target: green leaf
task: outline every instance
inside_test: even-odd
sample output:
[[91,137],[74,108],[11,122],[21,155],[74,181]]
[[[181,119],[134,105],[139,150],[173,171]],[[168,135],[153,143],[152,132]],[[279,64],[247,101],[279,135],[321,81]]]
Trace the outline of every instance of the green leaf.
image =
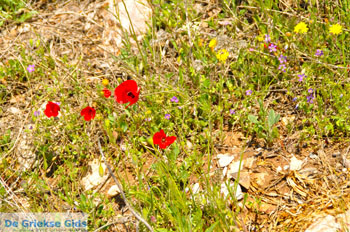
[[159,232],[168,232],[170,231],[165,228],[159,228],[154,231]]
[[104,174],[104,170],[101,163],[99,166],[99,174],[102,178]]
[[269,112],[268,119],[268,127],[270,128],[279,121],[280,116],[278,113],[277,116],[275,112],[272,108]]
[[123,121],[123,122],[120,123],[120,126],[124,133],[125,132],[126,132],[128,128],[128,124],[127,123]]
[[249,120],[253,123],[259,124],[259,121],[258,121],[256,116],[250,114],[249,116],[248,114],[248,120]]
[[218,225],[219,221],[216,222],[211,226],[207,229],[206,228],[205,232],[210,232],[214,231],[215,227]]

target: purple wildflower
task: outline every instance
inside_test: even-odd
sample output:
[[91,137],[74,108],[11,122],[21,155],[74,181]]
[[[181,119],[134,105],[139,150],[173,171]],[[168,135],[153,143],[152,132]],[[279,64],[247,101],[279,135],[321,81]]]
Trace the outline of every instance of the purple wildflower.
[[165,114],[165,119],[168,119],[169,120],[171,116],[169,115],[171,114]]
[[312,104],[313,102],[314,97],[313,94],[309,94],[311,95],[307,96],[307,102]]
[[313,89],[311,88],[309,88],[308,91],[308,93],[311,93],[309,94],[313,93]]
[[40,115],[40,111],[35,111],[34,114],[34,116],[38,117]]
[[294,103],[297,99],[297,97],[294,97],[292,100]]
[[286,60],[286,56],[284,56],[281,54],[278,58],[279,62],[282,64],[286,63],[287,59]]
[[31,73],[31,72],[35,71],[35,65],[28,65],[27,70],[27,71]]
[[316,56],[321,56],[325,53],[320,49],[317,49],[315,55]]
[[275,44],[271,43],[268,48],[269,48],[270,52],[275,52],[278,50],[276,49],[277,47]]
[[286,72],[286,65],[284,64],[280,64],[278,68],[278,69],[284,71],[282,72]]
[[269,35],[270,34],[265,34],[265,42],[268,43],[272,40],[271,39]]
[[308,77],[304,74],[299,74],[297,75],[299,78],[299,80],[297,81],[302,82],[304,77]]
[[146,118],[145,121],[151,121],[151,120],[150,116],[149,118]]
[[182,106],[178,106],[178,109],[182,109]]
[[246,95],[248,96],[252,94],[252,90],[246,90]]
[[235,114],[235,110],[234,109],[230,109],[229,111],[231,115],[234,114]]
[[343,96],[343,94],[339,94],[341,95],[338,97],[342,98]]
[[171,99],[171,102],[175,102],[178,103],[179,101],[177,97],[175,96],[174,95]]
[[32,124],[31,126],[30,124],[29,129],[32,130],[33,128]]
[[249,48],[249,51],[252,52],[254,51],[254,48]]

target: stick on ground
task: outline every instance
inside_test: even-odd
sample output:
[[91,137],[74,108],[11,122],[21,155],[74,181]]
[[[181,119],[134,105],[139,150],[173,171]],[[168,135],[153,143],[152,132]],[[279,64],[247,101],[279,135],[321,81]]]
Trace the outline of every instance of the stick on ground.
[[112,170],[107,162],[103,152],[102,149],[100,142],[100,138],[98,138],[98,143],[100,152],[103,160],[110,174],[117,185],[119,189],[126,206],[132,213],[136,218],[137,219],[141,222],[152,232],[154,231],[150,224],[131,206],[127,200],[127,199],[121,185],[116,177],[113,173]]

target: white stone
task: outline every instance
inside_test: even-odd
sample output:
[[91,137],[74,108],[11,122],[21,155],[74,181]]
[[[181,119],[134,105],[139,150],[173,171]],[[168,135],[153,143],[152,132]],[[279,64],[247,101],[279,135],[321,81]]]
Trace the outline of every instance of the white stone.
[[292,171],[296,171],[301,169],[303,164],[303,161],[301,160],[299,160],[293,155],[290,162],[290,170]]
[[[237,188],[237,190],[235,194],[235,196],[237,200],[241,200],[243,198],[243,194],[240,186],[238,183]],[[221,192],[224,196],[225,198],[229,195],[229,191],[226,185],[226,183],[222,183],[221,186]],[[234,184],[232,181],[229,186],[232,192],[233,190],[234,192]]]
[[217,156],[219,160],[218,161],[219,167],[225,167],[229,165],[232,161],[234,158],[234,156],[222,154],[220,154]]
[[116,185],[112,185],[114,186],[111,186],[107,193],[108,198],[109,197],[113,197],[117,195],[121,192],[118,186]]
[[228,168],[226,166],[223,170],[223,176],[222,177],[224,178],[226,176]]
[[336,223],[335,217],[334,217],[330,215],[325,216],[327,217],[320,218],[313,223],[305,232],[336,232],[341,228],[339,224]]
[[[108,175],[105,170],[106,170],[106,167],[104,163],[100,163],[98,159],[94,159],[93,161],[89,163],[90,166],[92,170],[92,172],[90,173],[82,179],[82,185],[84,186],[85,190],[89,190],[95,187],[103,182],[107,179]],[[103,176],[101,177],[99,169],[100,169],[100,165],[102,166],[103,172]]]
[[[240,161],[236,161],[236,162],[231,163],[229,167],[228,174],[229,175],[231,175],[238,172],[239,170],[240,165]],[[244,163],[243,159],[242,161],[241,165],[241,169],[243,169]]]

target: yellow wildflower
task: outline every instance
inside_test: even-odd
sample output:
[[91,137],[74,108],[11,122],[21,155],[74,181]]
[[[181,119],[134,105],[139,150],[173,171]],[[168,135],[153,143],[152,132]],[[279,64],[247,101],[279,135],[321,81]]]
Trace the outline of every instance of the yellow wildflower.
[[335,25],[331,25],[329,29],[331,34],[337,35],[341,33],[342,31],[342,26],[338,24],[333,24]]
[[204,40],[203,39],[199,39],[198,44],[201,48],[203,46],[203,42]]
[[307,25],[303,22],[301,22],[295,26],[294,31],[294,32],[303,34],[306,33],[307,33],[308,29]]
[[109,82],[108,79],[103,79],[102,82],[103,85],[106,86],[110,83]]
[[221,51],[220,49],[216,55],[217,59],[222,62],[225,62],[229,55],[229,54],[226,49],[221,49]]
[[217,44],[217,42],[216,38],[213,38],[209,43],[209,47],[212,51],[216,46]]
[[264,40],[263,35],[260,35],[255,38],[260,42],[262,42]]

